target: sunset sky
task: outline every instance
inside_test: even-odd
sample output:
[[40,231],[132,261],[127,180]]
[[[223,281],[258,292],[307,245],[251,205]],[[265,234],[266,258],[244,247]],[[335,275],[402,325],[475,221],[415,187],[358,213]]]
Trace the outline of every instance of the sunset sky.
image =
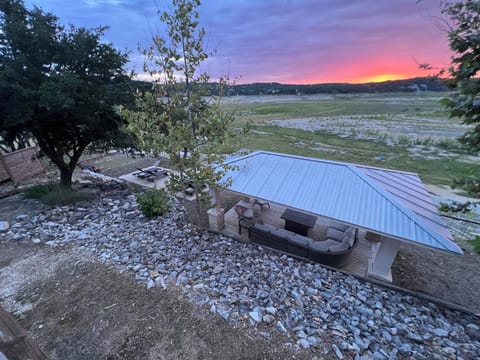
[[[216,54],[208,59],[204,69],[214,78],[224,75],[240,78],[236,83],[266,82],[301,83],[349,82],[353,83],[405,78],[429,75],[424,71],[418,69],[418,63],[428,63],[437,67],[447,67],[451,55],[449,51],[446,34],[439,21],[441,0],[422,0],[418,5],[416,0],[209,0],[203,0],[200,10],[201,22],[207,33],[205,45],[210,52],[216,49]],[[161,8],[165,7],[165,0],[26,0],[28,8],[34,4],[57,15],[63,24],[71,23],[77,26],[94,27],[105,25],[110,27],[104,39],[114,44],[117,48],[130,50],[131,67],[142,77],[143,56],[138,53],[137,44],[147,47],[153,34],[159,34],[162,28],[157,17],[157,5]]]

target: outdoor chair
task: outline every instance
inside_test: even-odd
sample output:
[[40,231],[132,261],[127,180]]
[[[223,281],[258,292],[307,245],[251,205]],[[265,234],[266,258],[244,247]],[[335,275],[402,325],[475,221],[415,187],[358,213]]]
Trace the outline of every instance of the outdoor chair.
[[242,233],[242,228],[244,228],[248,230],[248,236],[250,239],[251,233],[251,229],[255,223],[253,219],[241,218],[239,218],[238,229],[239,234],[241,235]]
[[208,185],[206,184],[197,184],[192,181],[188,179],[187,178],[184,182],[185,190],[184,189],[185,194],[189,196],[193,196],[195,192],[196,188],[197,189],[201,191],[207,191],[208,189]]
[[247,228],[249,233],[249,238],[250,236],[250,229],[255,223],[254,218],[254,214],[253,209],[251,204],[242,200],[241,199],[234,207],[234,209],[238,216],[239,221],[238,224],[238,231],[240,235],[242,227]]
[[253,219],[254,215],[253,209],[251,204],[245,201],[241,200],[235,205],[234,209],[238,216],[241,218]]
[[269,209],[270,207],[270,203],[267,201],[260,200],[258,199],[254,199],[253,204],[253,208],[255,205],[259,205],[260,209],[260,212],[262,212],[264,206],[268,206]]

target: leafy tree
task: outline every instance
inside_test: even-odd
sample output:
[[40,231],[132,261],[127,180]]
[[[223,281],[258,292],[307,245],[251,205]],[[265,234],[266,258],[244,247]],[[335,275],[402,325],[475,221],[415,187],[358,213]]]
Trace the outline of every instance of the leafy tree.
[[[199,214],[201,210],[201,202],[209,198],[201,189],[201,184],[207,184],[211,187],[218,187],[222,174],[215,171],[211,164],[221,165],[223,158],[218,152],[218,148],[235,135],[229,128],[234,118],[233,113],[226,113],[222,110],[218,96],[206,97],[209,84],[209,75],[200,71],[201,64],[209,57],[203,48],[204,29],[199,27],[199,15],[196,9],[200,6],[200,0],[172,0],[171,12],[159,12],[161,22],[167,27],[165,37],[153,36],[153,45],[143,52],[146,57],[145,70],[155,79],[152,92],[136,93],[137,111],[121,111],[128,120],[130,128],[138,138],[142,148],[157,155],[162,152],[168,154],[171,163],[178,171],[178,175],[173,174],[171,182],[172,189],[177,191],[185,188],[186,181],[194,184]],[[217,85],[217,94],[221,94],[226,82],[221,79]]]
[[128,87],[129,77],[124,68],[127,61],[127,55],[116,50],[112,45],[100,42],[106,27],[94,29],[76,28],[72,25],[66,28],[60,25],[56,16],[37,7],[26,9],[22,0],[1,0],[0,8],[0,132],[14,136],[27,132],[33,135],[41,149],[60,170],[60,183],[70,188],[73,170],[85,148],[93,141],[103,138],[120,127],[122,120],[113,108],[115,104],[127,101],[130,96],[130,91]]
[[448,69],[452,79],[451,85],[455,91],[449,98],[444,100],[443,103],[450,111],[451,117],[458,117],[466,124],[475,126],[465,133],[460,140],[466,144],[471,150],[476,151],[480,150],[480,83],[479,79],[480,61],[480,1],[476,0],[465,0],[452,3],[448,2],[444,5],[443,12],[449,19],[451,23],[449,26],[448,34],[449,44],[454,53],[452,60],[452,66]]

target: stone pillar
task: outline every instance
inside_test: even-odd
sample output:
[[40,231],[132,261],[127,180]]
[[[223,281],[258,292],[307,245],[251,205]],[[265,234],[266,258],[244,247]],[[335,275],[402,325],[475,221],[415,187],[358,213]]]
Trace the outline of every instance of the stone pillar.
[[400,241],[385,237],[382,237],[377,253],[372,262],[369,262],[368,275],[369,277],[373,277],[385,281],[392,282],[391,267],[398,251],[400,245]]
[[215,200],[214,198],[215,202],[217,211],[218,211],[222,210],[221,195],[220,189],[216,188],[215,188],[214,192]]
[[211,229],[217,231],[221,231],[225,226],[224,213],[225,215],[225,209],[222,208],[218,209],[215,207],[216,208],[212,208],[207,211],[209,220],[209,225]]

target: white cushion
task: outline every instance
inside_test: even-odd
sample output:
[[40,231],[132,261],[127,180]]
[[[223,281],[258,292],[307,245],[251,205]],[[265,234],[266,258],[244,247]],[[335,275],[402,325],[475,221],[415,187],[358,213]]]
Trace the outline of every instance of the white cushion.
[[270,233],[274,230],[276,229],[276,228],[269,224],[257,223],[253,226],[259,230]]
[[355,230],[357,230],[353,227],[349,227],[345,232],[342,239],[342,244],[345,244],[349,247],[353,246],[355,239]]
[[350,247],[348,244],[344,243],[336,243],[338,244],[329,247],[328,250],[330,252],[339,252],[348,250]]
[[330,228],[333,228],[341,231],[344,232],[348,229],[349,225],[347,225],[340,223],[336,223],[336,222],[334,223],[329,225]]
[[324,241],[313,241],[309,242],[309,248],[311,248],[313,250],[323,252],[328,252],[330,246],[338,245],[338,242],[334,240],[328,239]]
[[253,218],[254,214],[252,209],[250,208],[243,207],[242,205],[236,205],[235,208],[235,212],[236,210],[237,214],[246,218]]
[[248,208],[250,209],[246,209],[243,214],[244,217],[249,218],[253,218],[254,214],[252,209]]
[[341,242],[343,238],[344,234],[344,232],[340,230],[333,228],[330,227],[327,229],[326,238],[335,240],[336,241]]

